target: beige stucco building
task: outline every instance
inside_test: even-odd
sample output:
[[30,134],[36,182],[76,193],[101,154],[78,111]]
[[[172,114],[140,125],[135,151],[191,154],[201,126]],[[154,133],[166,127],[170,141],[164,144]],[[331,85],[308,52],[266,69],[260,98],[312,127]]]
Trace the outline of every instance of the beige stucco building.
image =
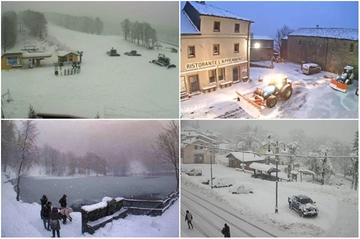
[[181,12],[181,50],[180,54],[181,60],[180,73],[181,99],[189,98],[197,94],[209,92],[233,85],[233,84],[247,81],[249,79],[250,55],[250,28],[252,21],[240,17],[212,6],[204,2],[187,2]]

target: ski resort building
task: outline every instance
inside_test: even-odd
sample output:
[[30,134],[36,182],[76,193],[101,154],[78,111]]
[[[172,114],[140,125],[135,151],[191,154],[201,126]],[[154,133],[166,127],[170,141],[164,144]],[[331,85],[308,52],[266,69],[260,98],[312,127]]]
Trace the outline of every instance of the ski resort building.
[[301,28],[289,34],[286,38],[282,39],[281,49],[280,50],[281,56],[289,61],[301,64],[301,63],[312,62],[319,64],[322,70],[323,70],[339,74],[343,71],[344,66],[350,65],[354,67],[354,71],[357,76],[358,70],[358,29],[334,28],[326,28],[317,27],[313,28]]
[[248,81],[249,77],[250,57],[250,28],[252,21],[238,16],[227,11],[218,8],[204,2],[197,2],[186,2],[181,12],[181,40],[180,38],[181,50],[180,83],[181,99],[187,99],[197,94],[206,93],[230,86],[234,84]]
[[271,60],[272,57],[274,52],[274,39],[268,36],[264,36],[254,35],[251,37],[250,54],[250,61],[254,62],[259,61],[267,61]]
[[16,69],[23,69],[26,65],[30,68],[35,67],[33,66],[39,67],[41,66],[40,61],[44,59],[44,58],[48,58],[52,56],[52,54],[47,52],[37,52],[39,51],[32,52],[23,51],[19,52],[12,52],[3,53],[1,59],[1,69],[3,70]]

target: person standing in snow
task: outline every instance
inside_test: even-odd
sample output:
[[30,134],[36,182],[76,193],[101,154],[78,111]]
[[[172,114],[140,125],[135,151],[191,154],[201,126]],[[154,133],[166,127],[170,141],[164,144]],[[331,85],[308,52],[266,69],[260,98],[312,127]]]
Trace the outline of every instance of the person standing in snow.
[[223,232],[221,233],[225,236],[223,237],[230,237],[230,228],[229,227],[225,222],[224,227],[221,232]]
[[55,231],[57,232],[57,236],[60,237],[60,231],[61,227],[60,226],[61,214],[59,212],[57,207],[53,207],[49,217],[50,217],[50,223],[52,231],[52,236],[54,239],[55,235]]
[[67,206],[67,196],[65,193],[63,196],[59,201],[59,202],[61,206],[61,208],[66,208]]
[[46,195],[42,195],[44,196],[40,199],[41,203],[41,209],[40,216],[41,214],[41,219],[43,219],[43,209],[46,204],[48,201],[48,199]]
[[43,207],[42,212],[43,212],[42,216],[43,214],[43,221],[45,229],[48,229],[46,230],[50,231],[50,216],[52,204],[49,200]]
[[187,221],[189,229],[190,229],[190,225],[193,230],[193,226],[192,222],[193,218],[191,213],[187,210],[186,213],[185,217],[185,221]]

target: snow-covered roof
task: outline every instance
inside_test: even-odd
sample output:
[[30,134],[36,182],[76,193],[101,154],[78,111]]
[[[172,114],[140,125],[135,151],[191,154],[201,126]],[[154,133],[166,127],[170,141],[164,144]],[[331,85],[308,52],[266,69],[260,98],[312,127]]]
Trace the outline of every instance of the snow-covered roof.
[[1,54],[3,55],[1,56],[8,55],[14,55],[23,54],[23,52],[5,52]]
[[183,9],[181,12],[181,20],[180,18],[181,24],[181,34],[188,35],[192,35],[196,34],[198,35],[202,34],[200,32],[190,19],[189,17]]
[[[276,172],[276,168],[272,165],[263,164],[259,163],[251,163],[249,166],[249,168],[262,171],[269,172]],[[280,169],[277,170],[280,171]]]
[[218,17],[229,18],[234,19],[247,21],[251,21],[251,20],[240,17],[237,15],[230,12],[211,5],[206,2],[200,2],[192,1],[188,1],[187,3],[192,5],[199,13],[201,15],[215,16]]
[[207,141],[200,139],[199,139],[195,137],[193,138],[191,138],[183,141],[182,144],[185,146],[189,144],[192,144],[197,141],[203,142],[204,144],[208,143]]
[[244,152],[232,152],[226,155],[227,159],[229,156],[230,155],[232,155],[237,159],[243,162],[246,162],[261,161],[265,159],[258,156],[254,154],[256,153]]
[[80,55],[76,52],[72,51],[59,51],[57,52],[57,56],[58,56],[62,57],[67,55],[71,53],[71,54]]
[[252,39],[257,40],[274,40],[274,39],[268,36],[260,35],[253,35]]
[[48,52],[23,52],[22,56],[23,56],[24,59],[29,58],[35,58],[50,57],[52,56],[52,53]]
[[317,27],[315,28],[300,28],[297,30],[289,34],[288,36],[303,36],[316,37],[331,38],[340,39],[353,40],[357,41],[358,39],[358,29],[338,28],[325,28]]

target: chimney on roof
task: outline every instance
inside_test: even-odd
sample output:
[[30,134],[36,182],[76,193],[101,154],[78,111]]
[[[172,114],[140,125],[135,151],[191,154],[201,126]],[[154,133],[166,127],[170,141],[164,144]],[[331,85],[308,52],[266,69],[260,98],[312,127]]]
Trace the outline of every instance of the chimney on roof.
[[205,1],[198,1],[198,3],[203,4],[205,4]]
[[320,25],[316,25],[317,29],[319,26]]

